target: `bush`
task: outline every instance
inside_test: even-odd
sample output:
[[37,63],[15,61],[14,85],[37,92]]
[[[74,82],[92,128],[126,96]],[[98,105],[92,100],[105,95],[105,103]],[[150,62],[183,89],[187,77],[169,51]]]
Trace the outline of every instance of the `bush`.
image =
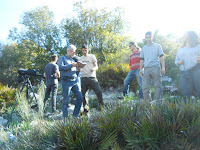
[[15,101],[15,99],[16,89],[8,87],[8,85],[4,86],[1,82],[0,85],[0,109],[3,113],[5,110],[5,109],[11,106],[13,106],[13,105]]
[[[123,63],[118,64],[112,63],[105,63],[101,65],[99,65],[99,68],[97,72],[97,77],[101,86],[104,88],[114,87],[115,88],[119,87],[123,85],[124,80],[126,77],[129,71],[130,71],[129,64]],[[133,80],[135,81],[131,83],[131,87],[135,89],[138,87],[137,82],[137,80]]]

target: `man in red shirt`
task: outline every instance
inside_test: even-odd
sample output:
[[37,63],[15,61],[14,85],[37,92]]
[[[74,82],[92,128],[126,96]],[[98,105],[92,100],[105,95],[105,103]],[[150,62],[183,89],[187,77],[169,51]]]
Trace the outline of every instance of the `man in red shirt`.
[[129,90],[129,86],[132,81],[136,78],[138,79],[139,89],[139,94],[140,98],[143,98],[142,87],[142,79],[140,75],[139,76],[140,66],[140,51],[141,51],[139,47],[137,46],[135,42],[130,42],[129,45],[129,47],[133,52],[130,56],[129,64],[130,70],[127,76],[124,81],[124,85],[123,96],[128,96]]

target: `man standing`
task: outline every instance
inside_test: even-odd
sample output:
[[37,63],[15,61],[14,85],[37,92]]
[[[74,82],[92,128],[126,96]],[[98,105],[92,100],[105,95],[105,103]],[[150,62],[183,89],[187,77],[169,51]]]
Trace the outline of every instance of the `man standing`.
[[52,92],[52,97],[51,101],[52,99],[51,105],[52,103],[52,113],[55,113],[56,111],[56,100],[58,85],[58,79],[56,79],[60,77],[60,73],[58,67],[58,65],[56,63],[58,59],[56,55],[52,55],[51,58],[51,62],[45,66],[44,78],[45,76],[46,78],[46,89],[44,101],[44,110],[46,106],[46,102],[49,97],[51,92]]
[[124,81],[124,85],[123,96],[129,95],[128,94],[129,90],[129,86],[132,81],[136,78],[138,79],[139,89],[139,96],[141,100],[143,98],[142,87],[142,79],[140,75],[139,76],[140,60],[140,51],[141,51],[139,47],[133,42],[130,42],[129,44],[129,48],[133,51],[131,55],[130,54],[129,64],[130,70],[127,76]]
[[[153,37],[152,32],[148,32],[145,34],[145,38],[146,44],[144,47],[143,46],[140,55],[140,76],[142,76],[142,82],[143,86],[142,88],[144,96],[144,100],[147,101],[151,99],[150,94],[151,81],[153,83],[155,90],[155,99],[158,100],[158,101],[162,99],[162,89],[161,72],[164,76],[165,72],[165,67],[164,54],[161,45],[156,43],[153,43]],[[142,69],[144,66],[144,74],[141,73],[143,73]],[[160,68],[160,63],[161,61],[161,66]],[[159,60],[160,57],[160,61]]]
[[81,68],[77,68],[77,62],[76,62],[71,58],[75,55],[76,49],[77,48],[73,45],[69,45],[67,49],[67,53],[65,56],[61,56],[59,59],[58,65],[61,72],[62,87],[63,95],[62,108],[64,120],[68,115],[68,104],[71,90],[75,95],[76,99],[75,106],[73,114],[74,117],[77,117],[80,111],[80,110],[82,103],[83,98],[80,85],[78,81],[78,76],[80,69]]
[[100,107],[101,110],[103,106],[103,104],[102,91],[100,86],[96,77],[96,70],[98,69],[97,60],[94,54],[88,54],[89,50],[87,45],[84,45],[83,44],[82,49],[83,56],[79,58],[79,62],[80,61],[87,64],[82,68],[81,69],[81,83],[83,99],[84,113],[89,113],[88,96],[88,90],[90,86],[94,91],[97,96]]

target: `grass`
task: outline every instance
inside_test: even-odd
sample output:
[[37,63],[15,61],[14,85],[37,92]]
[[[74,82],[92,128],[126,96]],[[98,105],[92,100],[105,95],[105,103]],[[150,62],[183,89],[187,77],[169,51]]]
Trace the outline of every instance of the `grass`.
[[[82,117],[77,120],[71,117],[66,123],[59,120],[50,120],[43,118],[43,107],[39,107],[37,111],[33,111],[30,107],[29,103],[23,98],[21,98],[15,112],[18,119],[11,121],[6,130],[14,134],[17,138],[17,143],[11,143],[6,137],[5,131],[0,132],[2,136],[1,141],[5,143],[7,147],[0,145],[2,149],[36,149],[40,150],[47,149],[58,149],[89,150],[102,150],[107,149],[118,150],[123,149],[144,150],[165,150],[174,149],[178,150],[193,149],[198,149],[200,146],[200,116],[199,118],[200,111],[199,104],[196,100],[191,103],[185,104],[180,96],[171,98],[170,95],[164,95],[164,102],[160,105],[143,102],[136,96],[128,98],[127,96],[123,102],[111,103],[106,104],[103,111],[90,116],[90,118]],[[98,108],[98,102],[94,99],[90,99],[90,107]],[[42,106],[43,98],[42,92],[41,93],[38,100],[40,106]]]

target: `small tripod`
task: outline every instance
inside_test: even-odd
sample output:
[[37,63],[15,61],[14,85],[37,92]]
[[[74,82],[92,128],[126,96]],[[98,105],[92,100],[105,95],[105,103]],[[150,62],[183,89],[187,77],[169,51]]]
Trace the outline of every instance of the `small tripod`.
[[34,105],[30,108],[34,108],[37,107],[37,99],[35,94],[34,91],[33,87],[29,79],[31,77],[29,75],[25,75],[24,78],[23,86],[22,87],[19,94],[19,97],[18,96],[17,98],[14,105],[11,113],[8,120],[7,124],[8,124],[10,120],[14,110],[18,101],[18,97],[19,99],[20,97],[20,95],[26,85],[26,98],[28,98],[28,89],[30,88],[32,90],[33,94],[34,97],[36,102],[35,105]]

